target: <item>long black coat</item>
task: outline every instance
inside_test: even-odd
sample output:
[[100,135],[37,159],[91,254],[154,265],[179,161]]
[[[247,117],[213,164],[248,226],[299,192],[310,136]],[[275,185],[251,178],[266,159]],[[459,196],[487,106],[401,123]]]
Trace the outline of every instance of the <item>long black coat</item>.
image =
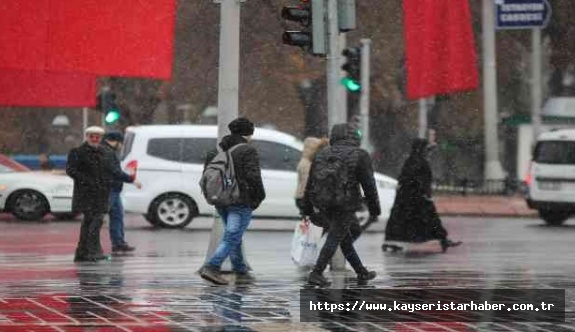
[[386,241],[421,242],[436,239],[443,239],[447,237],[447,231],[442,227],[440,218],[431,197],[432,172],[428,161],[426,158],[428,142],[424,139],[416,139],[413,144],[411,154],[405,162],[398,180],[398,187],[396,196],[386,228]]
[[105,150],[101,147],[93,147],[86,143],[76,148],[72,149],[68,155],[66,167],[66,172],[74,181],[74,186],[72,208],[74,212],[108,213],[110,204],[109,203],[111,184],[111,179],[110,164]]

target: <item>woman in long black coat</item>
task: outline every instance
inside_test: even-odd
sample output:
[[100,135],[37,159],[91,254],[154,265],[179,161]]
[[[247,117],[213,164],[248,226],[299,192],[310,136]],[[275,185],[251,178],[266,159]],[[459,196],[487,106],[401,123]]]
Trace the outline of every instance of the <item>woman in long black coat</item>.
[[414,243],[424,242],[432,240],[439,240],[444,251],[451,246],[459,245],[461,242],[454,242],[448,239],[448,233],[442,225],[441,221],[431,197],[432,171],[427,158],[429,142],[425,139],[414,139],[412,146],[411,154],[405,162],[398,180],[398,187],[396,196],[386,228],[385,241],[409,242]]

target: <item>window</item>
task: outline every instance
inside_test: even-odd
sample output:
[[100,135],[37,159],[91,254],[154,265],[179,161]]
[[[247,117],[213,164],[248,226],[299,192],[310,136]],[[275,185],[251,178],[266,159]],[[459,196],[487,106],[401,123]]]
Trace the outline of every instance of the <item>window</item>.
[[301,152],[298,150],[283,144],[265,141],[258,141],[254,140],[252,144],[257,149],[260,156],[260,164],[262,169],[296,171],[297,165],[301,157]]
[[131,132],[126,132],[123,145],[121,150],[120,159],[123,160],[125,159],[127,155],[131,152],[133,144],[136,134]]
[[178,138],[158,138],[154,139],[150,139],[148,143],[147,150],[148,155],[167,160],[174,161],[181,161],[182,139]]
[[204,164],[208,152],[216,149],[217,140],[210,138],[183,138],[183,148],[182,161],[186,163],[199,164]]
[[549,164],[575,164],[575,142],[571,141],[542,141],[537,144],[534,153],[534,161],[538,163]]

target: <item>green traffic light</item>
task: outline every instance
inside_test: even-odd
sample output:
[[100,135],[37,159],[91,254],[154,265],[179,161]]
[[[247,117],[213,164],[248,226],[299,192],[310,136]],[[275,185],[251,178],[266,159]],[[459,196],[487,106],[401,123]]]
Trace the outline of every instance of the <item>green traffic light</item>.
[[105,117],[105,122],[108,124],[112,124],[116,122],[120,119],[120,115],[119,111],[115,110],[112,110],[107,113]]
[[354,92],[360,91],[361,90],[361,86],[359,83],[352,79],[348,77],[346,77],[341,80],[341,84],[349,91]]

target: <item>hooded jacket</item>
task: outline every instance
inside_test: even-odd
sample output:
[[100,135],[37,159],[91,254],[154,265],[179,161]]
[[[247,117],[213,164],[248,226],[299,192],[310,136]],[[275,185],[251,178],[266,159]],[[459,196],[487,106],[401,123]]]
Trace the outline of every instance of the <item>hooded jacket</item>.
[[[316,158],[325,153],[333,153],[344,158],[348,166],[348,169],[353,170],[349,177],[349,181],[354,184],[351,188],[353,194],[354,200],[345,206],[342,206],[339,211],[354,212],[360,209],[362,201],[362,196],[360,186],[364,193],[367,206],[371,216],[379,216],[381,212],[376,184],[371,159],[368,153],[364,150],[359,148],[360,143],[360,139],[353,127],[346,124],[338,124],[333,127],[330,138],[330,147],[323,149],[317,154]],[[304,198],[304,212],[309,215],[314,212],[311,195],[314,184],[312,180],[315,171],[313,162],[312,164],[309,177],[306,186]]]
[[329,143],[328,139],[324,138],[309,137],[304,140],[304,148],[301,159],[297,165],[298,181],[295,196],[296,200],[304,197],[305,189],[311,166],[313,160],[318,151],[324,147]]
[[[231,152],[231,156],[234,162],[234,169],[240,190],[240,202],[237,204],[245,204],[250,206],[253,210],[257,209],[266,196],[261,175],[261,171],[258,151],[252,146],[247,144],[237,148]],[[236,145],[243,143],[248,143],[244,137],[232,134],[223,137],[219,145],[222,150],[226,151]],[[218,152],[212,151],[206,159],[205,167]]]

